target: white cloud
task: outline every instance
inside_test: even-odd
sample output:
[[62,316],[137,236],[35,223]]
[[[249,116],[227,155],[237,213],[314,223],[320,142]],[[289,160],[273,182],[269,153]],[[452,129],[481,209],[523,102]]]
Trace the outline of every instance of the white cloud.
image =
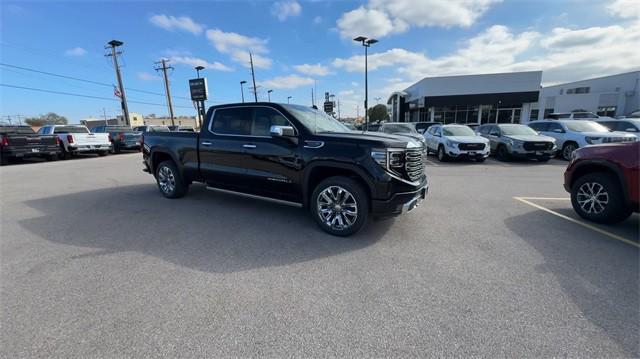
[[307,77],[303,77],[296,75],[287,75],[289,76],[284,76],[272,78],[264,81],[260,81],[259,85],[265,88],[272,89],[293,89],[298,87],[310,85],[314,84],[314,79]]
[[303,74],[313,76],[324,76],[329,75],[330,71],[328,67],[320,64],[304,64],[300,65],[293,66],[295,70]]
[[83,56],[87,54],[87,52],[84,48],[80,47],[74,47],[76,48],[69,49],[65,51],[65,55],[68,56]]
[[285,21],[289,17],[294,17],[300,15],[302,8],[298,2],[294,0],[290,0],[286,1],[279,1],[274,3],[271,10],[273,16],[277,17],[279,21]]
[[607,10],[612,14],[619,17],[624,18],[640,18],[640,1],[636,0],[615,0],[607,6]]
[[316,16],[315,18],[314,16],[313,23],[317,25],[322,23],[323,20],[321,16]]
[[204,26],[195,22],[191,18],[184,16],[178,17],[163,15],[154,15],[150,17],[149,21],[153,24],[166,30],[172,31],[176,29],[189,32],[196,35],[200,34],[204,31]]
[[[472,74],[543,70],[543,83],[567,82],[640,69],[640,51],[637,51],[637,45],[640,41],[640,20],[629,24],[577,29],[556,28],[547,33],[541,33],[528,31],[517,33],[505,26],[494,25],[461,43],[461,47],[451,53],[436,57],[430,57],[423,53],[397,48],[369,55],[369,70],[374,71],[381,68],[391,68],[396,73],[389,81],[376,79],[376,75],[370,74],[370,81],[378,82],[379,86],[371,85],[374,94],[384,97],[396,90],[403,90],[423,77]],[[360,72],[364,70],[364,56],[354,56],[349,58],[338,58],[333,61],[332,65],[350,72]]]
[[187,65],[193,68],[197,66],[203,66],[205,69],[210,70],[223,71],[227,72],[229,71],[233,71],[234,69],[216,61],[212,62],[209,62],[203,59],[195,57],[187,56],[172,56],[169,60],[177,64],[182,64]]
[[469,27],[493,5],[502,0],[396,0],[392,1],[384,0],[370,0],[368,4],[345,13],[338,19],[337,25],[342,37],[350,38],[362,35],[369,37],[380,37],[406,31],[412,26],[422,27],[435,26],[448,28],[456,26]]
[[151,81],[157,80],[161,79],[157,76],[151,73],[147,72],[139,72],[137,73],[137,77],[139,80],[146,81]]
[[269,52],[266,46],[267,41],[259,38],[245,36],[237,33],[227,32],[217,29],[211,29],[206,31],[206,35],[216,49],[220,52],[229,55],[233,61],[237,62],[249,68],[249,52],[252,52],[254,65],[257,68],[268,68],[272,65],[272,60],[264,55]]

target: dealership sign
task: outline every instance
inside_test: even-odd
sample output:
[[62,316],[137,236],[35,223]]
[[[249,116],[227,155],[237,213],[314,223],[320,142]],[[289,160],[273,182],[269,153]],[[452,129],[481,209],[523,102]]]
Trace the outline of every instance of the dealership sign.
[[190,94],[192,101],[203,101],[207,100],[208,91],[207,80],[206,78],[199,78],[195,79],[189,79]]

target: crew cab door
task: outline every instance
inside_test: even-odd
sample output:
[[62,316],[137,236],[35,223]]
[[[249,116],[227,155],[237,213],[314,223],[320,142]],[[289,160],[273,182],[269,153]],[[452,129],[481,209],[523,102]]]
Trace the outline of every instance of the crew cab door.
[[250,127],[252,116],[252,108],[244,107],[229,107],[227,108],[219,108],[213,111],[208,127],[201,130],[199,138],[200,172],[207,184],[220,188],[244,191],[248,186],[246,179],[246,156],[243,145],[250,141]]
[[302,192],[299,185],[301,174],[301,160],[299,156],[298,137],[292,138],[272,136],[270,132],[271,126],[290,126],[296,129],[281,112],[269,106],[254,106],[253,111],[253,117],[250,132],[251,136],[243,146],[245,150],[246,181],[250,187],[251,193],[283,200],[301,203]]

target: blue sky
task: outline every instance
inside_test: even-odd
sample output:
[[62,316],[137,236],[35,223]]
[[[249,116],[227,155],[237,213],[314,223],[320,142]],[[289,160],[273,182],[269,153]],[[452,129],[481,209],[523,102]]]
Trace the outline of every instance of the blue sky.
[[[362,34],[381,40],[370,48],[369,104],[383,103],[392,91],[401,90],[422,77],[532,70],[544,70],[543,83],[557,83],[639,69],[640,60],[640,0],[589,1],[564,1],[434,0],[304,1],[284,0],[278,2],[254,1],[96,2],[5,1],[1,2],[0,83],[106,98],[92,99],[0,87],[0,116],[31,116],[52,111],[67,116],[73,123],[83,118],[102,116],[103,107],[109,116],[120,114],[112,87],[60,78],[11,67],[18,66],[115,85],[115,75],[109,59],[104,57],[104,45],[113,38],[123,41],[122,71],[129,100],[152,104],[129,103],[130,112],[166,114],[163,83],[154,69],[154,62],[162,58],[170,59],[173,67],[170,78],[177,114],[194,115],[188,96],[188,79],[195,77],[194,65],[201,64],[208,68],[202,74],[208,78],[211,99],[208,104],[240,101],[240,80],[251,81],[247,52],[255,53],[259,100],[267,100],[267,89],[273,89],[272,101],[283,102],[291,95],[294,103],[311,104],[311,89],[315,86],[321,98],[326,90],[340,98],[342,115],[354,115],[363,100],[363,48],[350,39]],[[252,96],[245,87],[245,98]]]

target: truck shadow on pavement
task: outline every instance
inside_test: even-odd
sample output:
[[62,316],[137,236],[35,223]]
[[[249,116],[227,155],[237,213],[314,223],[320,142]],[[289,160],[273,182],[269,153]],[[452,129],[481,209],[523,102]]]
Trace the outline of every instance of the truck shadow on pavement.
[[99,249],[99,251],[76,252],[74,258],[109,255],[115,253],[134,251],[159,258],[178,265],[202,271],[223,273],[294,264],[362,249],[373,244],[386,233],[392,221],[372,222],[359,233],[349,238],[334,237],[323,232],[305,210],[208,191],[201,185],[193,185],[186,197],[175,200],[165,199],[159,193],[155,184],[135,185],[68,194],[27,201],[27,205],[41,212],[41,216],[20,221],[21,226],[44,239],[66,245]]
[[506,226],[539,253],[544,259],[544,263],[538,265],[537,271],[541,273],[552,273],[564,292],[581,311],[585,318],[598,327],[610,338],[621,346],[633,357],[640,357],[640,349],[637,335],[640,330],[639,297],[639,260],[640,254],[637,248],[608,238],[598,233],[539,211],[535,211],[505,219]]

